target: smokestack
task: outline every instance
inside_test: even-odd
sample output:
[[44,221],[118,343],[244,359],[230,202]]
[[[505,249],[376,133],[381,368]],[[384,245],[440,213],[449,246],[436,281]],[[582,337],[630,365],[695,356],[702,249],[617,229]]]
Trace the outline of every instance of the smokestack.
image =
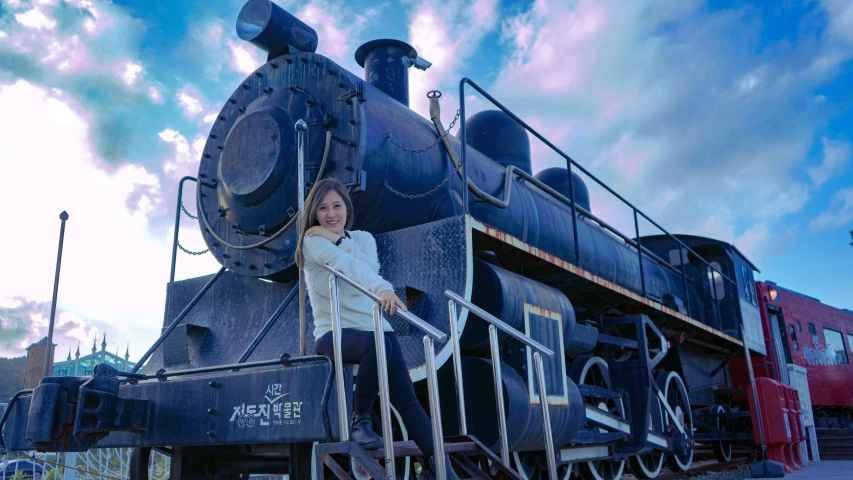
[[269,0],[249,0],[240,11],[236,24],[237,33],[239,38],[249,42],[268,53],[268,61],[285,54],[301,52],[315,52],[318,44],[318,37],[316,31],[274,3]]
[[425,71],[431,64],[425,60],[418,57],[416,50],[410,45],[402,41],[389,39],[380,39],[368,42],[359,47],[355,53],[355,59],[359,66],[364,67],[364,78],[366,82],[377,88],[407,107],[409,107],[408,68],[414,66]]

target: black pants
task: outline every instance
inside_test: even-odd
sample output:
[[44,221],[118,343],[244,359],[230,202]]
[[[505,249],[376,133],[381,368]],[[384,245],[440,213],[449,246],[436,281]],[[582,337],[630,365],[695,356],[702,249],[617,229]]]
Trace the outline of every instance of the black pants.
[[[426,456],[433,455],[434,447],[430,421],[416,396],[399,343],[393,333],[388,332],[384,334],[390,397],[391,403],[397,410],[410,436]],[[374,335],[373,331],[364,331],[346,328],[342,329],[341,348],[343,363],[360,364],[355,384],[355,393],[353,399],[354,412],[363,413],[371,412],[379,392],[378,369]],[[333,358],[333,333],[329,332],[316,341],[316,353]]]

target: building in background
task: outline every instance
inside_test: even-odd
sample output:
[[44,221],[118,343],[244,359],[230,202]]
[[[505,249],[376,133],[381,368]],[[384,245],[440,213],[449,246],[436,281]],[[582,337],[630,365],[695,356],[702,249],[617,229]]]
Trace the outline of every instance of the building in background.
[[52,376],[81,376],[92,375],[94,370],[95,366],[101,363],[105,363],[121,371],[128,371],[135,366],[135,362],[129,362],[129,345],[126,349],[124,358],[120,357],[117,349],[116,354],[107,352],[106,334],[104,336],[100,351],[97,351],[96,340],[93,340],[92,353],[81,357],[79,344],[73,360],[69,349],[67,361],[57,362],[53,365],[52,372]]
[[[45,370],[45,364],[47,349],[47,338],[45,335],[42,339],[26,348],[27,353],[26,358],[26,367],[25,371],[23,389],[31,389],[37,387],[44,376]],[[51,355],[48,357],[53,360],[56,344],[51,345]]]

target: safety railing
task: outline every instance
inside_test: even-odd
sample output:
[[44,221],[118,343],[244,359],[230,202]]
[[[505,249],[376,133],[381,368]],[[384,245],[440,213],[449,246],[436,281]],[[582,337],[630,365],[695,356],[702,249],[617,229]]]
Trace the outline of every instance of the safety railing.
[[[339,280],[344,281],[369,298],[374,302],[372,310],[380,392],[380,406],[384,447],[384,459],[386,479],[395,480],[394,452],[386,355],[385,349],[383,317],[380,312],[380,300],[378,296],[342,272],[326,264],[325,269],[330,272],[329,283],[331,308],[335,377],[339,418],[340,440],[344,442],[349,441],[349,430],[347,416],[347,407],[341,350],[341,338],[342,334],[340,317]],[[435,361],[434,341],[445,342],[448,336],[410,312],[397,309],[396,314],[426,334],[423,338],[434,448],[436,475],[440,480],[446,480],[445,464],[443,460],[444,449]]]
[[[461,194],[464,214],[469,214],[469,183],[467,153],[467,136],[465,106],[466,95],[465,88],[467,84],[520,125],[528,132],[546,145],[566,161],[569,189],[569,201],[572,208],[572,232],[575,249],[575,265],[582,268],[580,253],[576,217],[580,207],[576,204],[574,184],[572,177],[572,167],[577,168],[604,189],[632,209],[635,229],[636,242],[628,242],[637,249],[639,264],[642,295],[647,296],[643,262],[643,253],[649,254],[648,250],[643,247],[639,232],[639,217],[642,217],[679,245],[680,265],[680,274],[682,278],[688,317],[692,315],[687,284],[687,275],[685,271],[684,252],[689,252],[706,265],[710,272],[715,272],[737,290],[736,282],[715,268],[700,255],[666,230],[644,213],[593,175],[525,122],[469,78],[463,78],[459,84],[460,114],[460,129],[462,184]],[[709,283],[716,306],[717,321],[720,325],[720,309],[714,278],[709,278]],[[554,197],[552,189],[542,189]],[[616,231],[608,226],[603,226],[609,230]],[[619,236],[626,239],[621,233],[615,232]],[[664,265],[671,266],[668,262],[662,262]],[[656,261],[661,262],[661,259],[655,257]]]
[[467,425],[465,415],[465,403],[464,396],[457,324],[457,304],[490,324],[489,328],[490,346],[496,398],[502,464],[511,469],[508,444],[504,402],[503,398],[501,365],[497,333],[498,328],[534,350],[534,364],[542,413],[549,478],[553,480],[557,479],[555,452],[551,427],[544,373],[541,354],[553,359],[554,352],[541,344],[451,291],[446,290],[445,295],[450,299],[448,303],[454,370],[456,380],[460,427],[460,433],[467,436]]

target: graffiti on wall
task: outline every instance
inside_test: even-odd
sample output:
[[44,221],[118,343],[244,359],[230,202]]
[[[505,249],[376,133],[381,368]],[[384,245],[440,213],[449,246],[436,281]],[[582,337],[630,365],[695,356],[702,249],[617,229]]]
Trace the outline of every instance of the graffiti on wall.
[[814,348],[804,346],[803,351],[806,362],[811,366],[815,366],[819,365],[824,366],[836,366],[840,364],[836,351],[835,346],[831,344],[827,344],[825,347],[821,344],[819,336],[815,335],[812,335],[812,339]]

